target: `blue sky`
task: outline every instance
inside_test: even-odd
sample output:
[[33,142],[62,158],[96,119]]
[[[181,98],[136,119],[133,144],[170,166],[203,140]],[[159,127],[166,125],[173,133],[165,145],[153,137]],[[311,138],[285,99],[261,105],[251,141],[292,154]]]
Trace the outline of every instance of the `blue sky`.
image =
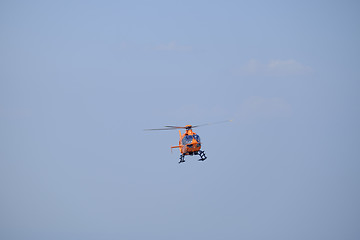
[[[3,1],[0,5],[0,222],[0,239],[32,239],[267,239],[360,239],[360,198],[359,127],[360,31],[359,4],[355,1],[54,1]],[[220,121],[233,118],[231,123],[197,128],[208,158],[205,162],[198,162],[196,157],[187,157],[184,164],[178,164],[179,152],[170,153],[170,146],[178,143],[177,131],[146,132],[142,129],[174,125],[198,124]]]

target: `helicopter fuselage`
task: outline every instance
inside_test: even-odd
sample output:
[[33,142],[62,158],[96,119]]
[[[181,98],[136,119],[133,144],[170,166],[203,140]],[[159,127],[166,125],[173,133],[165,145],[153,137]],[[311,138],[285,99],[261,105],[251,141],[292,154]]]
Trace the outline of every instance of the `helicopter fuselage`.
[[199,151],[201,148],[201,143],[199,135],[198,135],[190,129],[186,129],[185,133],[183,135],[179,129],[179,134],[180,138],[179,142],[179,146],[173,146],[170,148],[179,148],[181,154],[186,155],[197,155]]

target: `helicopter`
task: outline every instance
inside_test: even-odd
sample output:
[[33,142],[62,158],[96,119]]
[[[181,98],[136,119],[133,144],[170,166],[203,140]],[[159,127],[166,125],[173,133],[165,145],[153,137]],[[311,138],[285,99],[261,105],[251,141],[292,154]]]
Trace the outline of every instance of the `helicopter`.
[[[188,155],[192,156],[195,155],[199,155],[200,157],[199,161],[205,161],[207,158],[204,151],[200,149],[202,145],[201,142],[199,135],[195,133],[192,129],[195,128],[202,126],[215,124],[227,122],[231,122],[233,120],[226,120],[228,121],[224,121],[192,126],[194,125],[176,126],[164,126],[164,128],[152,129],[144,129],[148,131],[167,130],[174,130],[179,129],[179,145],[177,146],[171,146],[171,150],[174,148],[179,148],[181,154],[180,155],[180,159],[179,163],[181,163],[185,162],[185,156]],[[185,133],[182,134],[180,129],[185,129]]]

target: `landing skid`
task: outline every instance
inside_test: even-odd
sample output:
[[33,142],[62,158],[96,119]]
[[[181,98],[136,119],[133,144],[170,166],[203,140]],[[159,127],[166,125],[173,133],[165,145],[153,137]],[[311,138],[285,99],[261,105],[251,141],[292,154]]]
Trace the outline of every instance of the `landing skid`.
[[205,154],[205,152],[200,150],[199,153],[200,157],[199,161],[205,161],[207,158]]
[[[201,158],[197,161],[205,161],[207,158],[204,151],[199,150],[199,151],[194,153],[195,155],[199,155],[200,157]],[[182,154],[181,153],[180,158],[179,164],[185,162],[185,155],[187,154]],[[191,155],[193,155],[192,153]]]
[[185,154],[181,154],[180,157],[180,159],[179,164],[185,162],[184,157],[185,159]]

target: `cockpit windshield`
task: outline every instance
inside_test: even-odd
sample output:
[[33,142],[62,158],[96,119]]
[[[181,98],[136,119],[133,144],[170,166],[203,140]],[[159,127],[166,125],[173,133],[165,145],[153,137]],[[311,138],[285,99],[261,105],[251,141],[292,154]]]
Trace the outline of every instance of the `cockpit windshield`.
[[200,137],[197,135],[193,135],[194,139],[199,143],[200,143]]
[[188,135],[184,136],[183,141],[182,139],[182,144],[184,145],[191,144],[194,138],[199,144],[200,142],[200,138],[199,136],[195,134],[196,135]]

